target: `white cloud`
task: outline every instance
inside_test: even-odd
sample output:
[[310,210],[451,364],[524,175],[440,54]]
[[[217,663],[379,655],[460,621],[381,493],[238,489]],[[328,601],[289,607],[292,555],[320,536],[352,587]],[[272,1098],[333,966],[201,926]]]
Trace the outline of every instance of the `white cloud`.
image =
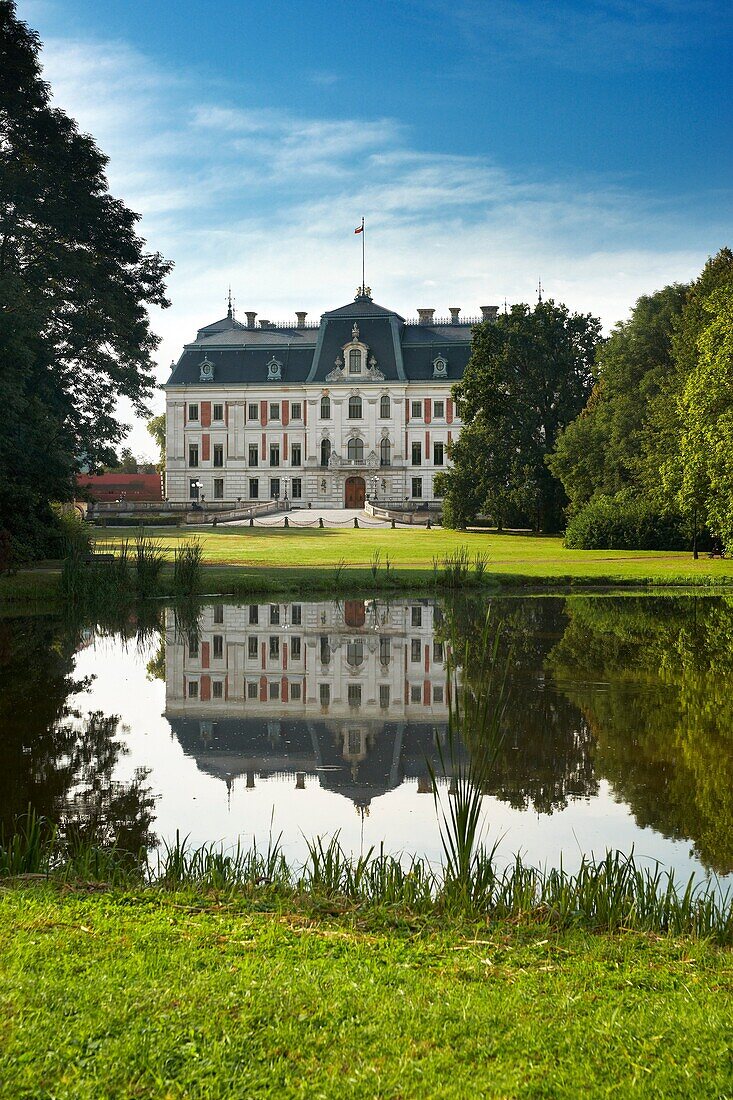
[[[637,296],[671,281],[691,278],[721,240],[704,239],[683,220],[614,182],[520,179],[485,158],[427,152],[411,147],[407,130],[395,119],[308,118],[239,101],[219,102],[214,88],[186,83],[162,71],[124,43],[50,39],[44,51],[45,68],[57,102],[93,134],[110,157],[109,176],[112,190],[143,215],[141,231],[151,246],[176,262],[169,286],[173,308],[152,318],[161,339],[159,377],[168,378],[167,365],[199,326],[223,315],[226,289],[230,282],[240,305],[276,319],[306,308],[312,317],[349,299],[361,277],[361,245],[352,228],[366,216],[367,277],[377,300],[413,317],[418,306],[462,305],[466,314],[477,314],[479,305],[533,299],[539,275],[548,294],[576,309],[600,314],[608,327],[626,313]],[[152,450],[144,428],[137,427],[131,441],[141,452]]]

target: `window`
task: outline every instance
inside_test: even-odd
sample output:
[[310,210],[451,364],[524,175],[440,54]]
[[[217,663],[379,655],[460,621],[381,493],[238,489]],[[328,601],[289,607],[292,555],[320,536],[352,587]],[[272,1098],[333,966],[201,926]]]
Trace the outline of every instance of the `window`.
[[198,698],[198,682],[194,681],[190,681],[188,685],[188,698]]
[[291,658],[294,660],[300,660],[301,656],[301,640],[300,636],[291,636]]
[[293,478],[292,481],[291,494],[293,500],[298,500],[302,498],[302,483],[301,478]]
[[421,689],[419,685],[412,685],[410,692],[410,702],[414,704],[419,704],[421,701]]
[[412,401],[411,406],[411,419],[422,419],[423,410],[423,406],[421,401]]
[[293,604],[291,608],[291,621],[292,625],[302,625],[302,606],[298,604]]
[[213,658],[220,660],[223,658],[223,636],[218,634],[213,636]]
[[298,420],[302,419],[302,407],[301,402],[291,402],[290,418],[293,420]]
[[213,495],[215,500],[224,500],[224,478],[213,478]]
[[434,641],[433,646],[433,660],[436,662],[443,662],[444,658],[444,647],[442,642],[438,641]]
[[280,685],[279,681],[271,681],[269,684],[269,696],[270,700],[276,701],[280,699]]
[[212,685],[212,690],[213,698],[217,698],[219,699],[223,698],[223,681],[214,681]]
[[320,403],[320,415],[321,419],[330,419],[331,415],[331,407],[330,398],[327,396],[322,396]]
[[347,448],[347,456],[349,460],[361,463],[364,461],[364,445],[362,440],[358,438],[353,438],[348,441]]
[[249,497],[254,500],[258,499],[259,493],[258,487],[259,483],[257,478],[249,478]]
[[321,683],[319,686],[319,698],[321,707],[328,707],[330,700],[330,685],[327,683]]
[[362,696],[361,684],[349,684],[347,693],[348,705],[351,707],[357,707],[361,706]]
[[259,421],[259,409],[257,403],[249,403],[247,407],[247,419],[250,421]]
[[349,399],[348,408],[348,419],[362,419],[362,398],[353,394]]
[[271,636],[269,639],[269,653],[270,659],[275,660],[279,659],[280,655],[280,640],[278,636]]
[[194,443],[189,444],[188,459],[188,463],[189,467],[198,467],[199,463],[199,449],[198,444]]
[[412,479],[412,498],[422,498],[422,478],[418,477]]
[[280,448],[279,444],[270,444],[269,454],[270,452],[270,467],[279,467],[280,463]]
[[433,688],[433,703],[443,703],[444,699],[444,689],[442,685],[438,685]]
[[188,421],[199,421],[199,407],[198,403],[194,403],[188,405]]
[[250,444],[248,448],[248,465],[251,467],[257,467],[259,460],[259,448],[257,444]]
[[380,464],[383,468],[391,465],[391,444],[389,438],[383,438],[380,443]]
[[269,419],[273,421],[280,421],[280,407],[279,403],[275,402],[269,404]]
[[301,683],[293,682],[289,684],[290,701],[295,702],[300,701],[301,697]]
[[422,625],[422,606],[412,606],[411,609],[411,625],[419,627]]
[[188,642],[188,653],[189,659],[197,658],[199,654],[199,641],[197,635],[190,635]]
[[387,395],[382,395],[380,402],[380,418],[389,418],[391,415],[391,406],[390,397]]
[[270,605],[270,610],[269,617],[270,625],[280,625],[280,606],[276,604],[274,605]]
[[326,439],[321,440],[320,456],[321,454],[320,463],[321,467],[327,467],[329,463],[331,452],[331,445],[330,440]]
[[270,480],[270,497],[277,500],[280,496],[280,478],[274,478]]
[[223,467],[224,463],[224,449],[223,444],[214,444],[213,449],[213,463],[214,467]]
[[258,605],[249,605],[249,610],[248,619],[249,623],[254,625],[258,624],[259,618],[259,609]]
[[258,697],[258,685],[256,681],[247,681],[247,698],[250,700],[256,700]]
[[213,610],[213,622],[216,624],[223,624],[224,620],[224,604],[215,604]]
[[197,478],[194,478],[189,480],[189,495],[191,500],[198,500],[199,496],[199,492],[200,484]]
[[330,663],[330,658],[331,654],[328,637],[323,634],[320,638],[320,660],[323,665],[326,665]]
[[385,709],[389,708],[390,702],[390,685],[380,685],[379,690],[379,704],[381,709]]
[[290,462],[291,466],[298,467],[301,465],[301,443],[294,443],[291,447],[291,460]]
[[411,661],[414,663],[421,661],[421,641],[418,637],[411,639]]
[[213,410],[212,415],[214,421],[224,421],[224,408],[223,404],[219,403],[213,403]]
[[385,636],[381,636],[379,640],[379,658],[381,663],[388,663],[391,658],[391,641],[389,637]]
[[362,638],[352,639],[347,645],[347,651],[346,655],[347,663],[353,668],[360,667],[364,660],[364,644]]
[[413,466],[420,466],[422,463],[422,444],[419,442],[413,442],[411,448],[411,461]]
[[443,442],[434,442],[433,449],[433,461],[435,466],[442,466],[444,463],[444,446]]
[[352,347],[349,352],[349,374],[359,374],[362,370],[362,359],[361,350]]
[[248,638],[248,657],[251,659],[257,659],[258,655],[258,639],[256,635],[250,635]]
[[443,419],[445,415],[445,408],[443,400],[435,400],[433,408],[433,415],[434,419]]

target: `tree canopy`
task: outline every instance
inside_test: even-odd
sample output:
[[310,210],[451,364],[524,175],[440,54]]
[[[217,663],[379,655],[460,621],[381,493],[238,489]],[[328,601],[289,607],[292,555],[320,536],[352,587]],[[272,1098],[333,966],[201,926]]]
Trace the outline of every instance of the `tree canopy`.
[[565,306],[550,301],[540,302],[533,308],[520,303],[494,321],[476,326],[471,357],[461,382],[454,389],[465,427],[449,451],[454,466],[440,477],[438,485],[445,498],[444,519],[451,526],[462,527],[480,512],[491,515],[497,523],[522,522],[541,530],[556,530],[561,523],[565,499],[562,486],[546,465],[546,456],[553,450],[558,433],[581,411],[592,387],[594,353],[600,338],[600,321],[590,315],[570,314]]
[[145,243],[135,229],[139,217],[109,193],[105,172],[107,158],[64,112],[51,106],[49,86],[41,79],[39,37],[17,18],[13,0],[0,0],[0,395],[5,413],[0,422],[0,529],[21,551],[40,552],[42,536],[50,517],[48,501],[71,498],[76,471],[83,465],[94,468],[109,461],[125,430],[116,414],[118,398],[127,396],[140,414],[153,387],[152,354],[158,342],[149,325],[148,306],[166,307],[164,280],[171,266],[157,253],[145,252]]

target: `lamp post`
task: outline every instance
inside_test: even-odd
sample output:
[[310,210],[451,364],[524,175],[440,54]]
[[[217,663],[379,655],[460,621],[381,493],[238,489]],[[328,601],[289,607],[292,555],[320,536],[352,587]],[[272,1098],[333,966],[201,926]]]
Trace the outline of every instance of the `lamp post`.
[[373,497],[375,504],[378,496],[378,484],[379,480],[378,475],[374,475],[373,480]]
[[284,506],[287,511],[288,505],[288,490],[289,478],[285,476],[284,481]]

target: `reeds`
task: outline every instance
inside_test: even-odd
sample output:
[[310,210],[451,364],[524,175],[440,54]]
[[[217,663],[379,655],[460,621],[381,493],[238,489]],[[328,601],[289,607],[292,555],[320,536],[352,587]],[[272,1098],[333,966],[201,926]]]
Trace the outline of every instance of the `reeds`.
[[727,945],[733,944],[733,897],[716,884],[693,880],[679,884],[672,871],[665,871],[658,863],[643,867],[632,854],[609,850],[602,859],[584,858],[575,874],[560,868],[546,870],[526,865],[518,856],[506,868],[498,865],[496,848],[476,847],[466,893],[457,892],[453,882],[422,859],[401,860],[379,849],[354,858],[343,849],[337,836],[310,842],[303,866],[290,867],[283,853],[280,838],[270,839],[266,849],[235,847],[229,850],[213,844],[195,848],[177,833],[175,842],[151,854],[123,852],[117,847],[103,848],[85,839],[70,845],[61,840],[58,829],[29,812],[8,839],[0,835],[0,878],[48,877],[69,882],[100,882],[165,890],[188,889],[279,899],[284,904],[335,904],[342,908],[385,908],[398,917],[416,914],[533,924],[558,930],[572,928],[611,933],[623,930],[705,938]]
[[203,550],[203,546],[198,538],[193,538],[177,545],[175,549],[173,584],[174,593],[179,596],[189,597],[197,594],[201,590]]
[[138,594],[143,597],[148,597],[160,594],[160,578],[165,562],[165,553],[160,542],[153,539],[141,532],[136,536],[134,547],[136,582]]

